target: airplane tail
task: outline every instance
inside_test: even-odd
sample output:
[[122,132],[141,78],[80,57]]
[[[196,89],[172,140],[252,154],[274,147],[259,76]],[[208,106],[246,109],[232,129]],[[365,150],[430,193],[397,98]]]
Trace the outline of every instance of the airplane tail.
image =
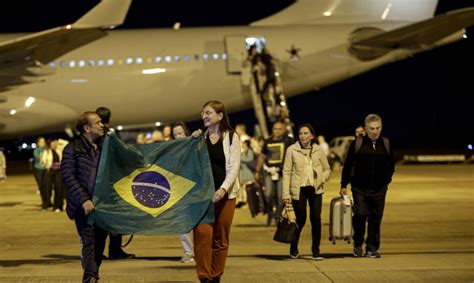
[[365,22],[379,22],[383,20],[387,20],[412,22],[424,20],[434,16],[438,0],[334,0],[296,0],[296,2],[278,13],[257,21],[250,24],[252,26],[268,26],[291,25],[320,24],[335,24]]
[[86,14],[73,24],[74,28],[97,28],[95,27],[112,28],[122,24],[126,16],[132,0],[102,0],[99,4]]

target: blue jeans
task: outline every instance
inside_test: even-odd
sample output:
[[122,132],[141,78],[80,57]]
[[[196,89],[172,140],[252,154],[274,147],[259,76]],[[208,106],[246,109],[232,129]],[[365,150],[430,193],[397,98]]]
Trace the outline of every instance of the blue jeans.
[[268,215],[269,219],[274,218],[278,221],[280,217],[283,208],[282,191],[282,177],[280,176],[279,180],[275,181],[271,180],[271,175],[265,173],[265,177],[264,181],[265,191],[264,191],[268,206]]

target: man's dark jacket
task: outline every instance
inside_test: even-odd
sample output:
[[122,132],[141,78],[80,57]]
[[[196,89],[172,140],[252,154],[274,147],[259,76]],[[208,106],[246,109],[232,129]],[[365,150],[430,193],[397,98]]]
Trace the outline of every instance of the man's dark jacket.
[[61,171],[64,183],[67,189],[67,204],[66,211],[70,219],[74,219],[77,209],[82,209],[82,204],[88,200],[92,200],[92,196],[95,182],[100,155],[100,149],[95,151],[92,144],[82,135],[77,137],[65,147],[61,164]]
[[368,191],[377,191],[383,189],[391,182],[394,171],[394,155],[391,148],[386,149],[382,137],[379,137],[376,141],[374,150],[372,141],[366,136],[364,136],[362,142],[360,149],[356,152],[355,148],[356,140],[351,143],[343,168],[341,182],[341,187],[345,188],[350,182],[353,189]]

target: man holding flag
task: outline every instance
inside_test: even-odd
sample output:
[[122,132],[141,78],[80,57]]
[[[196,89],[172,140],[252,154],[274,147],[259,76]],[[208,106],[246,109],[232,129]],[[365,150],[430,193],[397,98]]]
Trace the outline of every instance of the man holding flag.
[[98,165],[101,151],[100,146],[96,143],[100,137],[104,135],[103,125],[100,118],[95,112],[87,111],[80,115],[76,125],[76,130],[80,133],[73,141],[67,145],[63,152],[63,158],[61,164],[61,170],[64,183],[68,190],[67,197],[67,214],[70,219],[74,219],[81,242],[81,257],[83,269],[83,282],[96,282],[99,278],[99,269],[102,259],[102,254],[104,249],[107,232],[97,226],[89,225],[88,220],[89,216],[95,208],[92,198]]

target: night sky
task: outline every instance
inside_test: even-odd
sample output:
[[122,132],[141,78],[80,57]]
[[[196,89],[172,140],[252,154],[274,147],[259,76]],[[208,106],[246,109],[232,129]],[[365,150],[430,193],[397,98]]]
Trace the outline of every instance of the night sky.
[[[469,39],[423,53],[408,59],[384,66],[321,90],[294,97],[288,101],[292,117],[296,125],[306,122],[313,123],[317,132],[325,135],[329,139],[335,136],[352,134],[354,125],[363,122],[363,118],[370,113],[377,113],[382,116],[384,123],[384,134],[391,138],[393,146],[401,148],[438,148],[458,150],[465,149],[469,143],[474,143],[474,123],[473,104],[466,102],[471,99],[474,92],[472,71],[461,70],[472,70],[474,63],[474,33],[471,28],[468,32]],[[167,1],[134,0],[124,25],[119,28],[137,28],[170,27],[179,20],[183,27],[195,26],[244,25],[273,13],[292,3],[288,0],[243,0],[231,2],[224,1]],[[0,32],[34,32],[73,22],[95,5],[98,1],[81,0],[45,1],[17,1],[0,5]],[[463,7],[474,6],[474,0],[449,1],[445,0],[438,5],[437,14]],[[231,114],[231,122],[245,121],[248,126],[255,122],[252,110]],[[314,113],[314,105],[324,105],[323,111]],[[191,123],[191,127],[199,127],[199,122]]]

